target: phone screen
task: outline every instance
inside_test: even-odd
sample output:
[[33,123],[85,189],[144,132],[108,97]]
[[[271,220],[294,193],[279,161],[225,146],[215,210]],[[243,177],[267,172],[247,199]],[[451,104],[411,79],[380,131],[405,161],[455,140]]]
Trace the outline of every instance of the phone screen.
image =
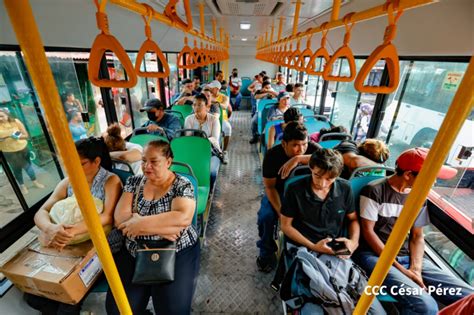
[[350,254],[350,252],[343,241],[336,241],[334,239],[326,244],[336,253],[342,255]]

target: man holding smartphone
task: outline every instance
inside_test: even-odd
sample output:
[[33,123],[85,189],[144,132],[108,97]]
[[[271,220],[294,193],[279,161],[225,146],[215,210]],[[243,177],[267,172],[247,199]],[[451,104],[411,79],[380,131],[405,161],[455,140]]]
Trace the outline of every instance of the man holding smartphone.
[[[311,156],[309,163],[311,171],[311,177],[297,181],[288,187],[281,208],[281,229],[287,237],[290,244],[297,246],[304,246],[310,250],[323,254],[334,255],[348,259],[358,246],[360,227],[357,219],[351,187],[348,181],[338,178],[343,168],[343,158],[338,152],[331,149],[318,148]],[[348,225],[348,238],[342,236],[345,229],[345,221]]]

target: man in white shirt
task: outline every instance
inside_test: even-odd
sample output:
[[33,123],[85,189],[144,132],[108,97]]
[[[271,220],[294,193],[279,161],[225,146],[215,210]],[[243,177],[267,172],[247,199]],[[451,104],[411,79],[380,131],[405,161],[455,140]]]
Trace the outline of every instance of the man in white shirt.
[[238,111],[239,109],[242,97],[240,90],[242,85],[242,81],[240,77],[238,76],[238,72],[237,68],[232,69],[232,74],[229,78],[230,96],[230,102],[233,109],[233,110]]

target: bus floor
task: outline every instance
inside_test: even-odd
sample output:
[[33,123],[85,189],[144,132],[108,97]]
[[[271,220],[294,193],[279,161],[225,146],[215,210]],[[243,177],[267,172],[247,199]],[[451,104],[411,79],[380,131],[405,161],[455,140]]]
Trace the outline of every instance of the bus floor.
[[[193,306],[193,314],[282,314],[282,306],[279,295],[274,293],[270,287],[270,283],[273,277],[273,273],[266,274],[258,272],[256,264],[257,251],[256,242],[258,237],[257,230],[257,213],[263,191],[261,172],[261,168],[255,145],[249,145],[251,116],[249,111],[234,112],[230,120],[233,128],[233,133],[229,147],[229,165],[221,165],[207,228],[205,241],[202,248],[201,257],[201,264]],[[83,314],[105,315],[105,293],[90,293],[82,306]],[[16,288],[12,288],[0,301],[0,305],[11,299],[14,312],[9,314],[37,314],[24,303],[20,293]],[[152,309],[151,300],[147,308]]]

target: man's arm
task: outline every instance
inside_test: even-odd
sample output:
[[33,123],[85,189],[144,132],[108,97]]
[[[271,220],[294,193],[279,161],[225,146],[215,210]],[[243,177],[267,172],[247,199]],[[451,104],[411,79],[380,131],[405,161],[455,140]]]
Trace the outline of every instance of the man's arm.
[[422,265],[425,245],[423,231],[423,227],[413,227],[410,232],[409,246],[410,256],[410,267],[409,269],[417,274],[421,277]]
[[279,194],[277,190],[276,189],[276,178],[267,178],[263,177],[263,182],[265,190],[265,192],[272,206],[275,210],[277,212],[278,216],[280,216],[281,206],[281,202]]
[[285,163],[280,169],[278,173],[279,173],[282,179],[287,178],[293,169],[300,164],[304,165],[308,165],[311,156],[312,155],[309,154],[305,155],[298,155],[292,158]]

